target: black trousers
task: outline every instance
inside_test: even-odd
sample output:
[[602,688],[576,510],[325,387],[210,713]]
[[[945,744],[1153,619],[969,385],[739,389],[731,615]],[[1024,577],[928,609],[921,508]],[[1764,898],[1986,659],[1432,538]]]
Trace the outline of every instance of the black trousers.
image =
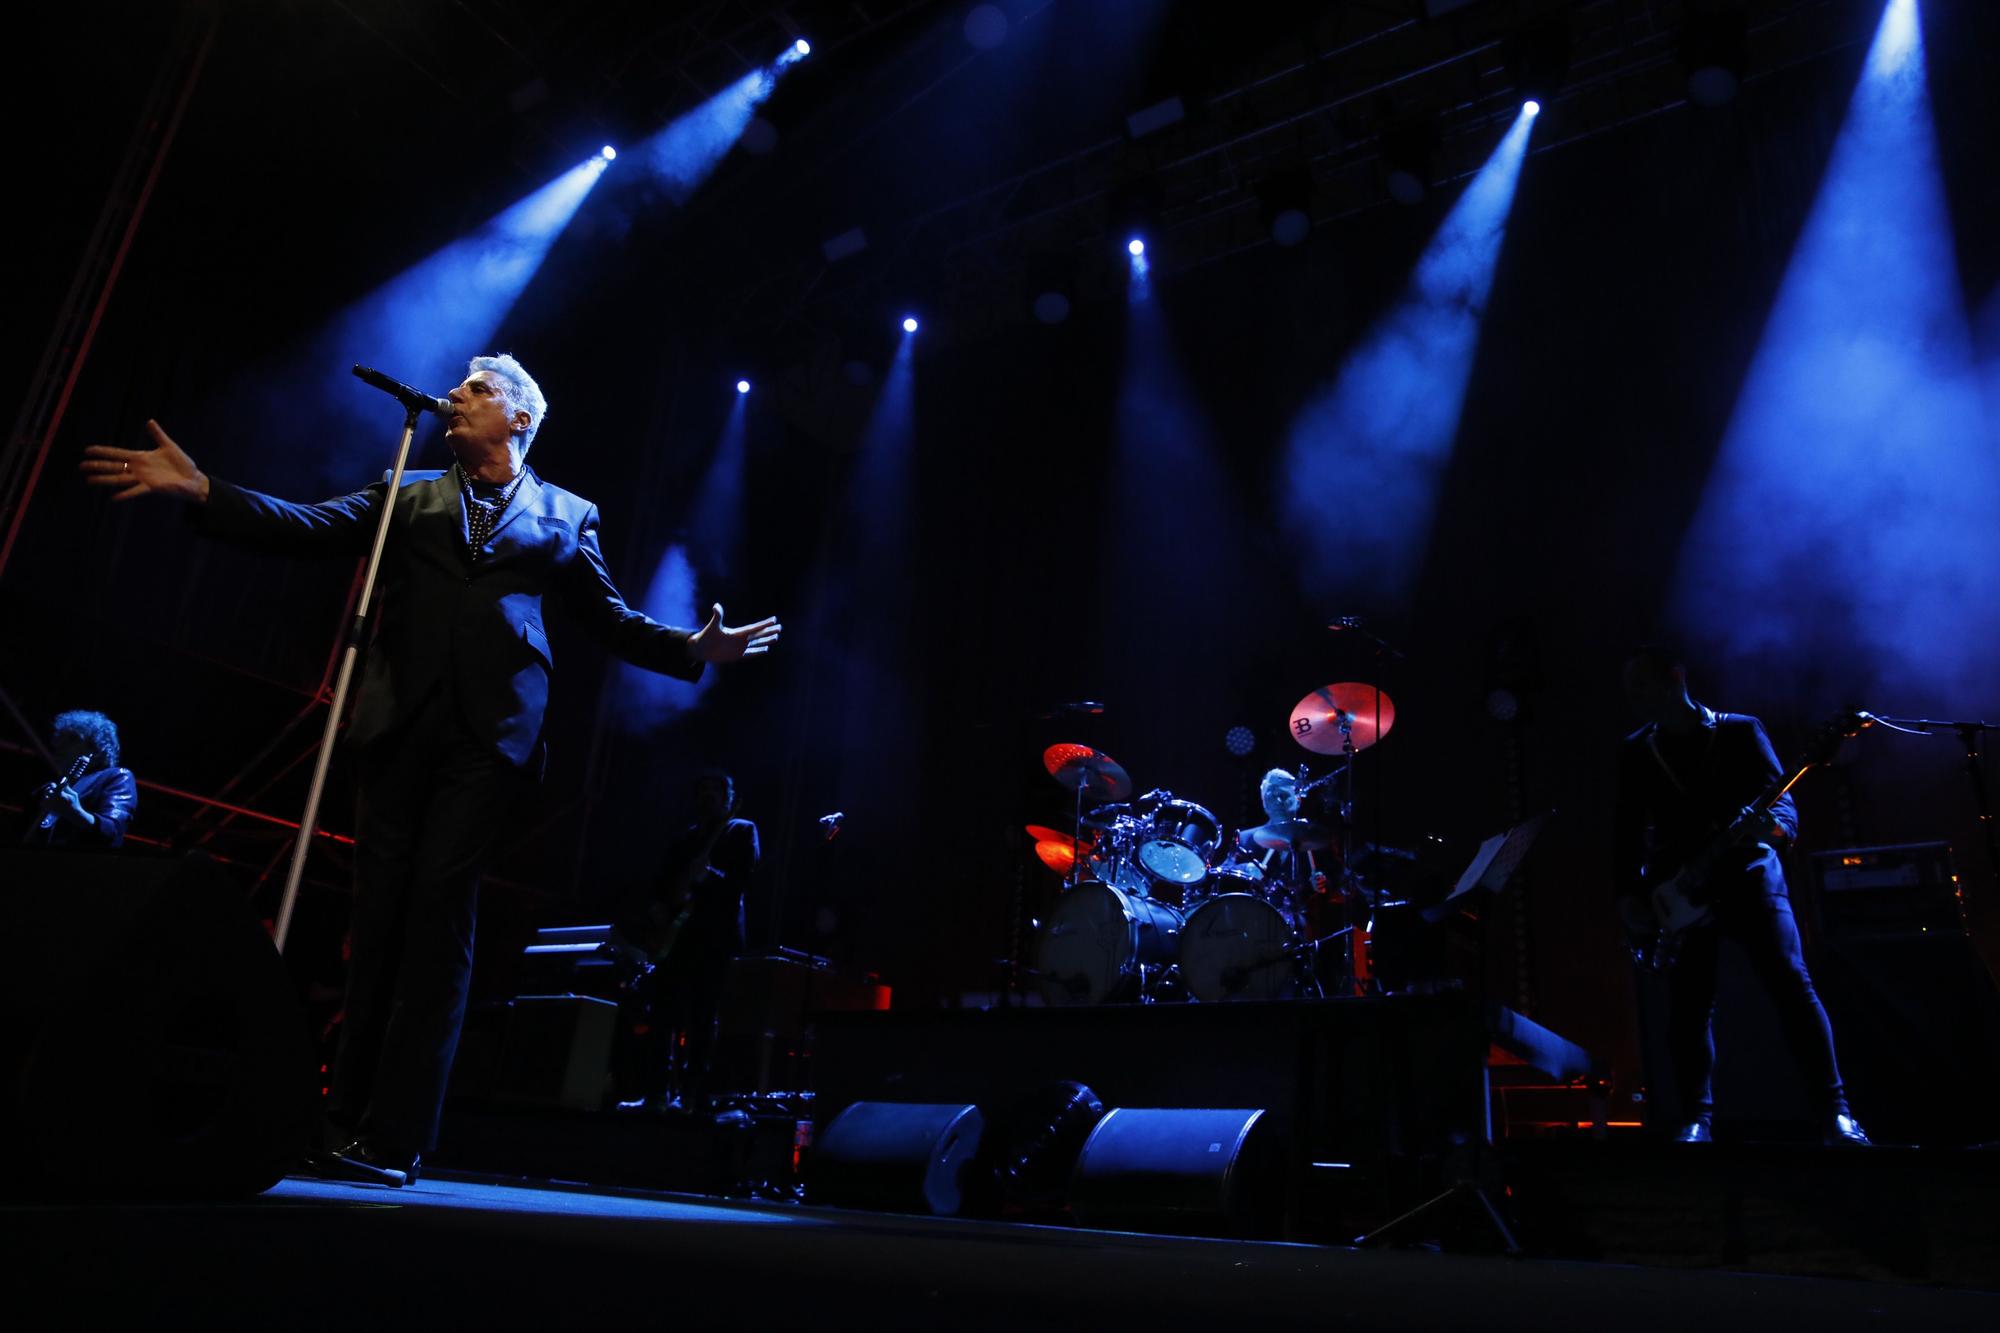
[[1719,947],[1724,935],[1736,941],[1776,1008],[1782,1029],[1813,1094],[1828,1114],[1848,1112],[1830,1025],[1807,968],[1787,886],[1775,852],[1763,847],[1735,882],[1721,887],[1715,898],[1714,921],[1689,931],[1669,980],[1668,1040],[1685,1121],[1710,1121],[1713,1112],[1712,1079],[1715,1057],[1712,1023],[1717,994]]
[[440,1112],[466,1009],[472,966],[479,876],[525,780],[520,770],[468,734],[447,694],[432,699],[401,733],[361,757],[355,856],[355,898],[350,927],[351,949],[343,1026],[330,1087],[328,1118],[338,1129],[358,1134],[391,1151],[422,1153],[434,1148]]

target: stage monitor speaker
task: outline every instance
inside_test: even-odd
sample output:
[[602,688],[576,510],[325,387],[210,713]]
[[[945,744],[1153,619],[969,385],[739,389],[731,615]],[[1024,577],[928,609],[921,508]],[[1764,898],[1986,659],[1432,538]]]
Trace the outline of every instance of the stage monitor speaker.
[[1271,1231],[1277,1223],[1276,1152],[1264,1109],[1148,1109],[1119,1107],[1104,1114],[1084,1144],[1072,1178],[1069,1200],[1076,1219],[1085,1226],[1189,1234],[1255,1235]]
[[815,1204],[955,1216],[963,1205],[970,1170],[981,1149],[984,1119],[974,1105],[855,1102],[832,1120],[813,1148],[807,1183],[808,1198]]
[[208,857],[161,858],[0,849],[0,1065],[0,1137],[9,1147],[2,1191],[15,1194],[240,1195],[269,1189],[309,1149],[317,1110],[317,1066],[303,1008],[281,959],[232,878]]

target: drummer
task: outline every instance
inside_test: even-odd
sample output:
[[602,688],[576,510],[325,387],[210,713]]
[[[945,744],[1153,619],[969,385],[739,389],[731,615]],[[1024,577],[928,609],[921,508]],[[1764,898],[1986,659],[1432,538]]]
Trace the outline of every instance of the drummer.
[[1265,774],[1260,784],[1260,799],[1269,824],[1241,830],[1237,838],[1237,849],[1245,856],[1259,861],[1268,879],[1295,889],[1309,889],[1318,869],[1309,848],[1294,851],[1287,847],[1263,847],[1255,840],[1258,833],[1276,826],[1295,825],[1300,819],[1301,801],[1298,778],[1291,772],[1281,768],[1274,768]]

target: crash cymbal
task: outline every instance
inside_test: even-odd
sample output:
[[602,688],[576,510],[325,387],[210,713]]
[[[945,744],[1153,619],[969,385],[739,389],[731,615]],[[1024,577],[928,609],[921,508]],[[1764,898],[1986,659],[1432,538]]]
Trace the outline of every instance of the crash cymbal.
[[[1067,844],[1072,841],[1072,835],[1067,831],[1031,823],[1024,826],[1025,830],[1030,837],[1038,842],[1059,842]],[[1087,851],[1094,840],[1086,835],[1083,839],[1083,844]]]
[[1300,851],[1323,850],[1333,845],[1333,831],[1323,826],[1303,820],[1275,821],[1247,830],[1246,835],[1255,846],[1269,850]]
[[1367,749],[1389,733],[1396,717],[1392,699],[1373,685],[1359,682],[1343,682],[1328,685],[1306,696],[1293,710],[1290,721],[1291,734],[1302,747],[1319,754],[1341,754],[1345,745],[1340,723],[1343,713],[1349,718],[1354,750]]
[[1038,840],[1035,845],[1035,854],[1049,869],[1066,876],[1071,872],[1075,863],[1075,854],[1068,840]]
[[1084,795],[1101,800],[1121,801],[1130,798],[1133,784],[1127,771],[1108,755],[1081,744],[1060,743],[1046,748],[1043,759],[1046,772],[1071,791],[1082,787]]

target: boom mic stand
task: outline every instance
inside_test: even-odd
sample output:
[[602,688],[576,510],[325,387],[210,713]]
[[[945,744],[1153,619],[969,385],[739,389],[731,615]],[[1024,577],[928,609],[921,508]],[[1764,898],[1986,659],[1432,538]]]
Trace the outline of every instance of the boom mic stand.
[[1965,749],[1965,768],[1973,792],[1975,808],[1996,891],[2000,891],[2000,827],[1996,827],[1996,822],[1982,761],[1981,738],[1986,733],[2000,731],[2000,725],[1983,721],[1947,721],[1880,717],[1876,719],[1893,729],[1923,735],[1932,735],[1947,730],[1956,731]]
[[386,494],[377,523],[368,562],[347,633],[322,736],[289,865],[274,929],[274,942],[280,953],[284,950],[316,824],[341,717],[365,634],[384,548],[409,455],[417,419],[426,408],[416,401],[404,401],[405,419]]

